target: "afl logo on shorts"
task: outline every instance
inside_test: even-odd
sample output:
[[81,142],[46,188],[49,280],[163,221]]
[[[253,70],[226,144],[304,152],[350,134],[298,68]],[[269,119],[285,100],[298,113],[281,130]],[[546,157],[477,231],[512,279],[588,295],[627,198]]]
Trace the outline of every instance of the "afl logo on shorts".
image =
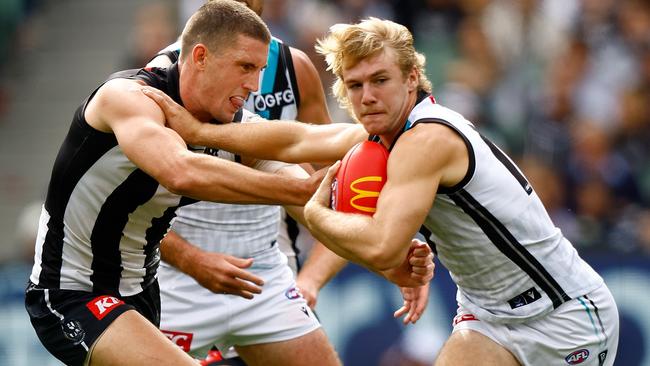
[[301,295],[298,289],[294,287],[292,287],[287,290],[286,289],[285,295],[288,299],[293,300],[294,300],[301,297]]
[[292,90],[286,90],[273,93],[258,95],[254,95],[254,107],[256,111],[262,111],[278,106],[282,106],[294,103],[295,98],[294,97]]
[[565,361],[570,365],[575,365],[580,364],[587,360],[587,357],[588,359],[590,352],[586,349],[582,349],[575,351],[565,357]]

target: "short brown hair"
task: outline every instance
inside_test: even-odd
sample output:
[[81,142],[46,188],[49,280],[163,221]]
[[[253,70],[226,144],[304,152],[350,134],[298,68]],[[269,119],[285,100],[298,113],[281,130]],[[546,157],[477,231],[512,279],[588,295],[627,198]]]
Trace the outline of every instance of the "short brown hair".
[[356,24],[337,24],[331,27],[329,33],[325,38],[318,40],[316,50],[324,56],[328,65],[328,69],[334,73],[337,79],[332,87],[333,92],[342,106],[349,109],[351,108],[343,81],[342,72],[343,68],[355,65],[362,60],[380,53],[389,48],[395,52],[397,64],[405,77],[414,67],[418,69],[419,79],[418,90],[430,93],[432,89],[431,84],[425,74],[425,57],[414,49],[413,36],[407,28],[394,22],[371,17]]
[[237,35],[241,34],[261,41],[267,44],[271,41],[271,35],[267,26],[257,14],[240,2],[229,0],[211,0],[202,5],[191,17],[186,24],[181,36],[181,59],[191,52],[192,48],[199,43],[203,43],[210,51],[226,48],[235,41]]

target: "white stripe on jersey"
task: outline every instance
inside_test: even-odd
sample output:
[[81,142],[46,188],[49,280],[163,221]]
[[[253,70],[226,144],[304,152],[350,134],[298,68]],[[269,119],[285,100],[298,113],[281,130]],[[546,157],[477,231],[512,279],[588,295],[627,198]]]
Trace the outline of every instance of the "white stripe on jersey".
[[35,246],[34,265],[30,277],[30,281],[35,284],[39,283],[38,282],[38,278],[40,277],[42,268],[42,258],[43,246],[45,241],[45,237],[47,233],[47,224],[50,220],[50,216],[43,204],[41,211]]

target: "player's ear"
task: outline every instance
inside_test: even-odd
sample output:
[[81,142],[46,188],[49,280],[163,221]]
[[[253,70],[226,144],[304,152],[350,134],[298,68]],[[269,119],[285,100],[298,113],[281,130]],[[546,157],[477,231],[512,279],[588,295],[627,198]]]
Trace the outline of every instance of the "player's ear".
[[193,47],[192,52],[192,61],[196,64],[199,69],[204,69],[206,65],[208,52],[207,48],[204,44],[200,43],[198,43]]
[[416,90],[418,86],[419,80],[419,70],[414,66],[408,74],[407,77],[407,82],[409,90],[410,91]]

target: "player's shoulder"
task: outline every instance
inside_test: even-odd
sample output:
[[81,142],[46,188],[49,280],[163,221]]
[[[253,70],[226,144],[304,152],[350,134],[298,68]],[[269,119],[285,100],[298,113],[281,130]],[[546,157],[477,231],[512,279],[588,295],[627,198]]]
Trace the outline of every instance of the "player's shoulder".
[[289,45],[289,49],[294,65],[299,66],[312,66],[313,68],[313,63],[309,57],[305,52],[300,49],[290,46]]

